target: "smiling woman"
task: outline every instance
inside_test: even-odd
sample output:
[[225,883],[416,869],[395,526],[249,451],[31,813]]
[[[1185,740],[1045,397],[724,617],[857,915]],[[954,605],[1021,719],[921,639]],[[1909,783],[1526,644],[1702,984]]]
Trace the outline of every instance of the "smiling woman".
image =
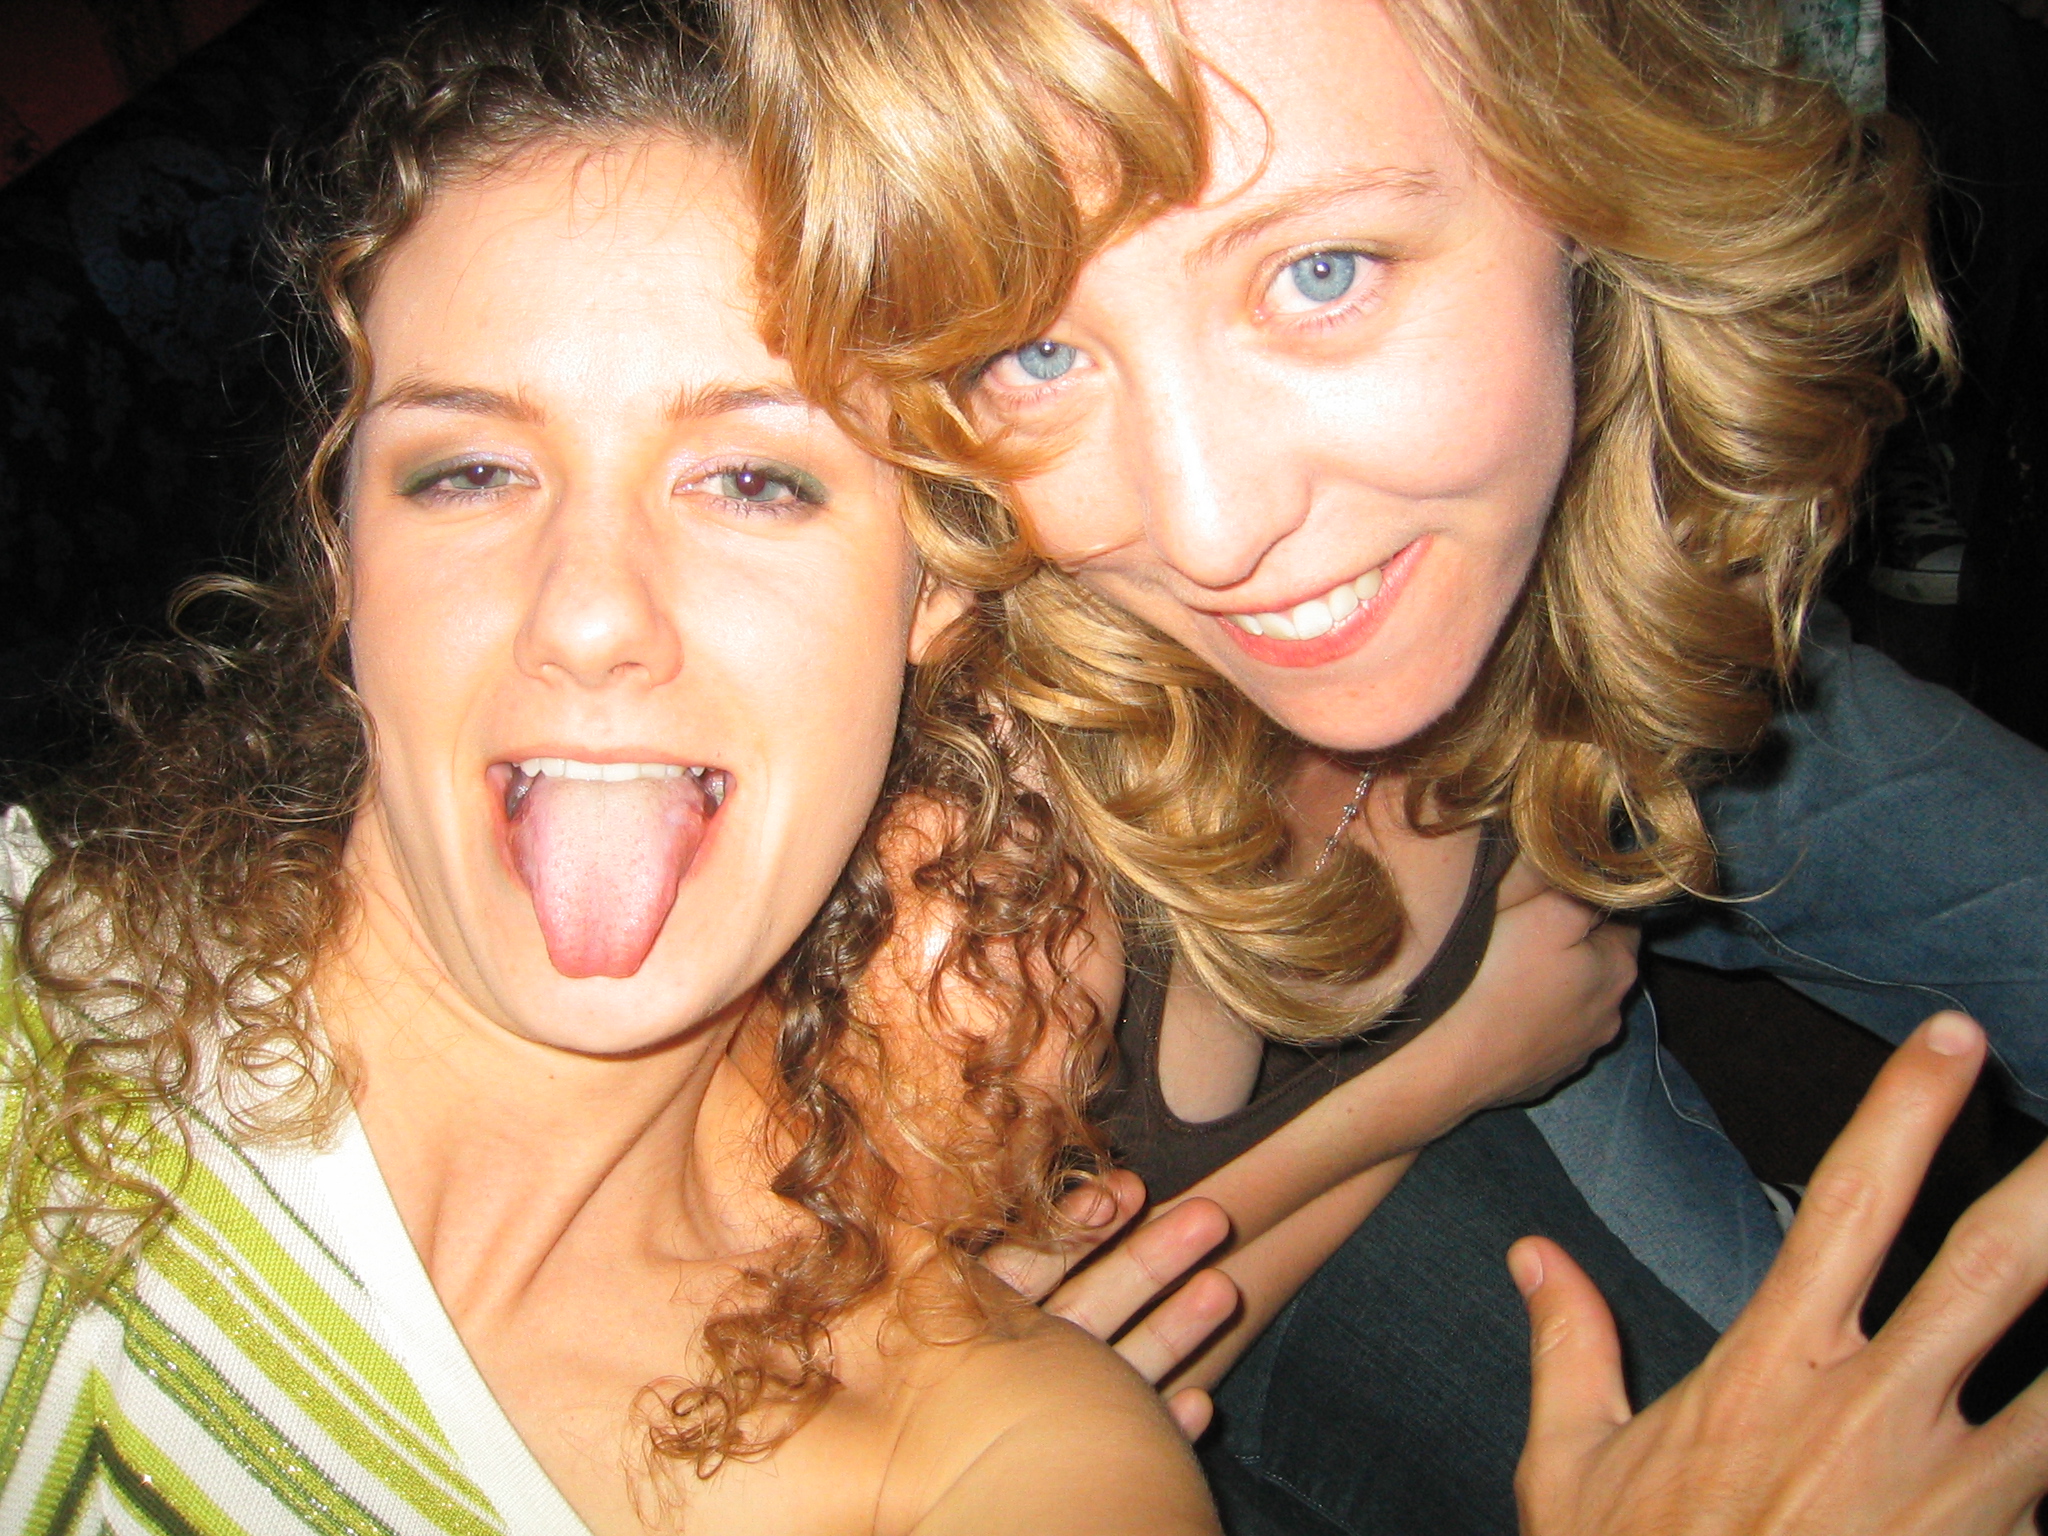
[[[1081,937],[1090,886],[1055,814],[1021,781],[989,713],[987,626],[964,594],[928,578],[904,518],[919,490],[798,389],[754,327],[751,207],[718,57],[681,11],[552,3],[470,24],[444,15],[364,80],[337,145],[303,166],[284,209],[287,270],[307,323],[308,427],[274,581],[214,580],[186,600],[187,639],[119,673],[104,758],[5,827],[13,958],[5,1019],[5,1436],[0,1529],[616,1532],[663,1529],[870,1533],[1213,1528],[1191,1461],[1153,1397],[1104,1350],[982,1281],[972,1258],[996,1238],[1058,1235],[1057,1201],[1093,1147],[1075,1106],[1099,1056],[1100,978]],[[932,1054],[947,1059],[957,1092],[920,1097]]]
[[[733,7],[780,132],[758,138],[771,288],[824,299],[779,339],[805,379],[867,369],[889,385],[898,455],[958,477],[942,569],[1002,573],[1017,729],[1100,852],[1135,940],[1118,1030],[1127,1072],[1108,1108],[1115,1148],[1159,1196],[1210,1194],[1230,1213],[1244,1315],[1174,1383],[1221,1386],[1221,1423],[1203,1455],[1234,1531],[1500,1532],[1513,1526],[1529,1333],[1499,1256],[1525,1231],[1570,1228],[1620,1306],[1638,1402],[1674,1385],[1743,1310],[1780,1243],[1781,1224],[1634,997],[1615,1049],[1526,1107],[1527,1081],[1468,1093],[1475,1063],[1511,1057],[1543,961],[1512,943],[1529,901],[1577,917],[1564,951],[1596,976],[1566,1020],[1612,1004],[1631,978],[1632,931],[1591,909],[1657,908],[1688,958],[1777,970],[1898,1040],[1934,978],[1979,1009],[2016,1062],[2041,1059],[2045,761],[1853,648],[1809,601],[1851,518],[1857,474],[1899,405],[1892,364],[1945,364],[1948,336],[1921,241],[1924,189],[1912,132],[1760,57],[1742,0],[750,0]],[[1376,1080],[1446,1111],[1407,1176]],[[1505,991],[1472,1052],[1417,1065],[1491,974]],[[2004,1529],[2038,1485],[1986,1493],[1984,1528]],[[1703,1435],[1699,1462],[1761,1465],[1749,1444]],[[1881,1461],[1898,1450],[1866,1413],[1841,1434]],[[1775,728],[1785,749],[1714,785]],[[872,186],[857,220],[819,187]],[[1979,1446],[2029,1441],[2027,1407]],[[1596,1487],[1617,1464],[1586,1453],[1572,1467]],[[1803,1379],[1773,1367],[1748,1378],[1767,1394]],[[1892,1422],[1934,1422],[1940,1388]]]

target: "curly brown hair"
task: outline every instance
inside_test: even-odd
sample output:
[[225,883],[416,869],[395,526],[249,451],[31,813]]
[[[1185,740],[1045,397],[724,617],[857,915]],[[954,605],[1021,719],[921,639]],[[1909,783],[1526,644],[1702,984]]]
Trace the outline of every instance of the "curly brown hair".
[[[1690,0],[1386,0],[1387,11],[1493,176],[1575,247],[1576,443],[1533,576],[1480,678],[1448,720],[1388,756],[1409,771],[1409,818],[1444,830],[1502,816],[1545,877],[1595,904],[1630,908],[1713,888],[1716,860],[1693,791],[1757,743],[1793,670],[1805,608],[1852,519],[1854,487],[1874,441],[1901,409],[1887,370],[1904,355],[1948,366],[1950,339],[1923,248],[1925,179],[1912,130],[1893,117],[1857,117],[1830,91],[1751,56],[1752,33]],[[964,396],[987,359],[1045,332],[1090,253],[1152,210],[1193,201],[1207,178],[1203,76],[1231,89],[1229,61],[1195,58],[1167,0],[1151,0],[1157,71],[1086,0],[750,0],[733,6],[747,80],[768,83],[754,145],[770,238],[760,256],[800,378],[872,374],[894,399],[893,453],[958,483],[939,566],[1007,590],[1012,672],[1001,681],[1058,791],[1139,918],[1165,930],[1196,976],[1243,1019],[1278,1037],[1351,1033],[1367,1018],[1343,992],[1391,953],[1401,909],[1367,859],[1331,860],[1324,879],[1290,879],[1276,788],[1291,750],[1274,725],[1181,647],[1091,595],[1037,554],[1005,490],[1016,451],[974,427]],[[851,183],[873,189],[857,207],[817,190]]]
[[[105,745],[92,761],[31,803],[50,859],[18,910],[18,971],[52,1023],[51,1044],[26,1069],[28,1111],[6,1166],[9,1216],[49,1258],[104,1284],[176,1209],[177,1181],[138,1172],[133,1148],[172,1127],[196,1093],[213,1094],[245,1139],[317,1136],[345,1108],[346,1092],[315,1023],[310,985],[324,948],[351,916],[342,847],[372,788],[365,718],[351,687],[346,624],[345,465],[370,378],[361,314],[381,264],[441,188],[541,146],[672,135],[737,151],[747,139],[708,17],[684,3],[556,0],[477,16],[439,14],[359,79],[326,145],[276,164],[275,245],[304,408],[265,578],[214,576],[184,590],[173,607],[173,639],[125,659],[105,681]],[[1090,882],[1063,817],[1020,776],[1015,740],[990,713],[1004,650],[994,610],[984,603],[944,638],[909,686],[882,800],[829,900],[763,989],[774,1018],[774,1144],[789,1148],[772,1188],[808,1219],[734,1287],[685,1371],[647,1391],[653,1452],[706,1476],[726,1458],[765,1454],[832,1391],[830,1328],[917,1263],[953,1281],[933,1294],[977,1307],[966,1259],[1000,1235],[1044,1238],[1059,1230],[1058,1196],[1098,1151],[1079,1113],[1098,1065],[1100,1020],[1066,972],[1088,917]],[[946,913],[949,939],[926,973],[919,1048],[938,1030],[959,1091],[934,1098],[928,1071],[897,1071],[906,1025],[865,1006],[861,980],[893,932],[891,813],[910,804],[926,812],[911,884]],[[972,1026],[952,1027],[945,996],[963,983],[984,1003]],[[934,1200],[924,1159],[943,1168],[943,1199]]]

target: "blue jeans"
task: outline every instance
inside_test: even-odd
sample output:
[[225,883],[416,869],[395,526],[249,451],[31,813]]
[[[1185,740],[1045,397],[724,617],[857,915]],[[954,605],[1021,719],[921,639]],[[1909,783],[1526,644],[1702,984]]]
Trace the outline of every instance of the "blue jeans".
[[1777,1253],[1781,1225],[1742,1156],[1727,1138],[1703,1096],[1678,1062],[1658,1042],[1654,1001],[1639,988],[1625,1011],[1623,1036],[1582,1077],[1526,1112],[1593,1213],[1658,1279],[1718,1331],[1727,1328],[1751,1296]]
[[[2048,1110],[2048,755],[2009,734],[1944,689],[1912,679],[1881,654],[1851,644],[1839,611],[1818,610],[1803,665],[1807,707],[1781,717],[1777,745],[1748,776],[1709,792],[1702,802],[1722,855],[1726,904],[1693,903],[1654,919],[1645,937],[1658,952],[1725,970],[1764,969],[1895,1043],[1938,1007],[1963,1007],[1983,1022],[2015,1102],[2038,1117]],[[1696,1088],[1656,1041],[1654,1005],[1638,997],[1617,1050],[1530,1114],[1593,1209],[1667,1285],[1718,1328],[1725,1328],[1753,1291],[1775,1252],[1778,1224]]]
[[[1688,1370],[1755,1287],[1776,1246],[1777,1222],[1692,1083],[1655,1041],[1654,1012],[1644,998],[1631,1005],[1625,1037],[1583,1076],[1538,1107],[1484,1116],[1425,1153],[1412,1174],[1315,1277],[1219,1389],[1219,1424],[1202,1451],[1232,1536],[1299,1531],[1425,1533],[1514,1532],[1511,1478],[1526,1421],[1526,1325],[1500,1255],[1522,1231],[1547,1231],[1588,1265],[1614,1304],[1640,1401]],[[1655,916],[1645,936],[1659,952],[1726,969],[1763,968],[1893,1041],[1936,1007],[1960,1003],[1984,1023],[2018,1103],[2039,1116],[2048,1105],[2048,756],[1871,651],[1850,645],[1839,613],[1817,613],[1806,654],[1802,706],[1780,717],[1777,749],[1702,801],[1723,856],[1728,903],[1696,903]]]

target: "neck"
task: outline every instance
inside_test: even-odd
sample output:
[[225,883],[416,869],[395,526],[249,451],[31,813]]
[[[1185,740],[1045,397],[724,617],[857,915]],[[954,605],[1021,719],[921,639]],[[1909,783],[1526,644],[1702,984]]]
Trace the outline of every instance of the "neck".
[[524,1038],[474,1007],[438,966],[397,886],[363,870],[358,914],[315,984],[323,1023],[348,1078],[360,1121],[412,1240],[457,1326],[511,1315],[553,1262],[603,1263],[610,1250],[714,1265],[769,1241],[774,1219],[747,1151],[764,1116],[760,1099],[728,1061],[730,1048],[755,999],[745,998],[668,1043],[624,1057],[587,1056]]

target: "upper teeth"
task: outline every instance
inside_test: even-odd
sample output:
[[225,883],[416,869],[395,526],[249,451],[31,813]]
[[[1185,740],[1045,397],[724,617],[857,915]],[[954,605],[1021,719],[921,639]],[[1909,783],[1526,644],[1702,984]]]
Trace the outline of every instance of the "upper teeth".
[[518,767],[527,777],[551,776],[574,780],[620,782],[646,778],[676,778],[686,773],[701,779],[707,770],[701,766],[685,766],[671,763],[594,763],[562,758],[536,757],[519,762]]
[[1378,593],[1383,582],[1382,569],[1376,568],[1353,580],[1340,584],[1321,596],[1309,599],[1288,610],[1253,614],[1227,614],[1225,618],[1247,633],[1291,640],[1305,640],[1320,637],[1348,618]]

